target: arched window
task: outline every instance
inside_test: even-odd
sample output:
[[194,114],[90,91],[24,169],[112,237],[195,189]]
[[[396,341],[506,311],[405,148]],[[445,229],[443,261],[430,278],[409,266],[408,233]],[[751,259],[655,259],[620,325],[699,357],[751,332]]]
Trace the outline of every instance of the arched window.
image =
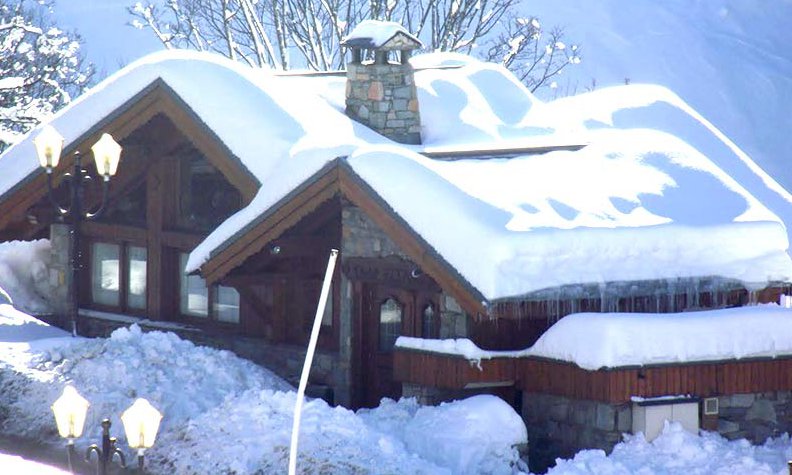
[[403,310],[402,306],[396,299],[389,298],[380,305],[379,334],[379,351],[388,352],[392,350],[398,337],[401,333]]
[[421,313],[421,325],[422,332],[421,334],[422,338],[438,338],[438,317],[433,304],[429,303],[423,309]]

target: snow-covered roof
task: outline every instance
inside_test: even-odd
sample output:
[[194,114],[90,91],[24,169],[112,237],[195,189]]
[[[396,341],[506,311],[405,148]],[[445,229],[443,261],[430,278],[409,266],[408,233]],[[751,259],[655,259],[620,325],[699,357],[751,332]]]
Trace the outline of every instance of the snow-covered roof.
[[[368,143],[386,140],[366,127],[351,120],[315,95],[306,94],[287,78],[274,75],[271,71],[251,68],[212,54],[183,51],[165,51],[150,55],[118,71],[56,114],[50,122],[65,138],[65,148],[79,141],[157,81],[163,82],[183,101],[194,115],[259,182],[263,181],[279,161],[290,158],[307,148],[323,150],[331,157],[350,152],[358,141]],[[38,132],[38,127],[5,153],[0,160],[0,197],[32,173],[38,172],[38,163],[32,141]]]
[[463,357],[473,362],[496,358],[517,358],[534,356],[573,363],[586,370],[650,365],[733,360],[747,358],[792,356],[792,310],[775,304],[751,306],[715,310],[657,314],[633,313],[581,313],[569,315],[559,320],[530,347],[512,351],[483,350],[468,339],[425,339],[400,336],[396,343],[396,347]]
[[353,48],[370,49],[399,50],[410,50],[422,47],[422,44],[418,38],[411,34],[399,23],[390,21],[372,20],[364,20],[357,25],[342,41],[341,45]]
[[[569,284],[711,276],[737,279],[756,286],[792,278],[786,223],[792,223],[792,197],[754,164],[750,158],[676,96],[661,87],[630,85],[547,103],[535,99],[526,88],[502,67],[452,55],[424,55],[414,60],[425,67],[454,64],[452,69],[429,69],[416,71],[424,145],[398,145],[343,115],[344,78],[279,76],[211,55],[187,52],[163,52],[147,57],[118,72],[59,113],[51,123],[73,144],[157,80],[164,82],[262,186],[250,204],[223,223],[191,255],[187,269],[195,270],[260,216],[311,179],[331,161],[340,156],[350,170],[485,299],[498,299]],[[30,136],[0,158],[0,196],[38,168]],[[480,150],[482,155],[498,157],[498,150],[566,143],[590,143],[581,150],[482,160],[441,161],[420,156],[419,152],[459,153]]]
[[716,361],[754,357],[775,357],[792,355],[792,310],[773,304],[728,309],[670,314],[586,313],[569,315],[560,320],[541,336],[537,342],[522,354],[572,362],[584,369],[595,370],[600,368],[703,361]]

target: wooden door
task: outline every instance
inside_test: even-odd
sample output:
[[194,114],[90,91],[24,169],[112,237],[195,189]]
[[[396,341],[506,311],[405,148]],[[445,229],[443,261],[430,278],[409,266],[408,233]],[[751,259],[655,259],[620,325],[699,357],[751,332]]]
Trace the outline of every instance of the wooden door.
[[384,396],[397,399],[402,395],[401,383],[393,380],[393,349],[398,336],[421,336],[424,326],[422,314],[429,305],[436,312],[438,294],[433,294],[407,290],[382,284],[365,284],[363,290],[360,335],[361,352],[360,397],[361,407],[376,407]]

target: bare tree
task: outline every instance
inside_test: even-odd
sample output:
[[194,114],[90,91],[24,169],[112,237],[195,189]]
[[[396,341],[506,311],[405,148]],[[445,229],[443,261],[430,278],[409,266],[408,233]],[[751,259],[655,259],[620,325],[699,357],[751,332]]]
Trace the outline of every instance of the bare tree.
[[526,18],[510,15],[506,22],[504,30],[495,39],[490,41],[487,59],[494,62],[499,62],[512,71],[532,92],[536,92],[541,88],[557,88],[557,82],[550,80],[562,72],[568,65],[581,63],[581,52],[578,45],[567,45],[564,41],[564,31],[559,26],[545,32],[537,18],[533,17]]
[[49,17],[52,3],[24,0],[0,0],[0,151],[16,141],[27,131],[83,91],[93,74],[93,67],[86,63],[79,54],[79,39],[76,35],[67,33],[57,28]]
[[[566,65],[579,61],[576,47],[563,52],[561,29],[549,32],[550,44],[542,37],[541,29],[506,15],[509,10],[516,8],[517,0],[151,0],[147,3],[139,2],[128,8],[136,27],[151,30],[165,46],[216,52],[251,65],[288,69],[294,66],[320,70],[342,69],[345,65],[340,42],[362,20],[371,18],[399,22],[425,42],[427,50],[477,53],[479,44],[488,45],[483,49],[486,59],[499,61],[517,73],[533,90],[546,83]],[[541,43],[542,47],[551,44],[549,52],[544,54],[545,49],[530,52]],[[533,58],[536,64],[526,69],[525,58]],[[507,16],[506,30],[498,27]]]

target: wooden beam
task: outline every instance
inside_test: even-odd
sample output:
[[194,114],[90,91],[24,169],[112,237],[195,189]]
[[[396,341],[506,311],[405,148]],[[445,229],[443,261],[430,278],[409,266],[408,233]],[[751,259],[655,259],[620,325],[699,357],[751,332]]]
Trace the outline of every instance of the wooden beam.
[[84,222],[81,226],[82,234],[93,238],[102,239],[102,238],[117,241],[126,241],[135,244],[145,245],[147,237],[147,233],[146,229],[137,227],[114,224],[110,224],[95,222]]
[[296,224],[304,217],[338,193],[337,168],[334,167],[301,192],[284,203],[269,216],[241,235],[233,242],[202,266],[201,271],[208,283],[212,284],[243,263],[245,259],[259,252],[266,246]]

